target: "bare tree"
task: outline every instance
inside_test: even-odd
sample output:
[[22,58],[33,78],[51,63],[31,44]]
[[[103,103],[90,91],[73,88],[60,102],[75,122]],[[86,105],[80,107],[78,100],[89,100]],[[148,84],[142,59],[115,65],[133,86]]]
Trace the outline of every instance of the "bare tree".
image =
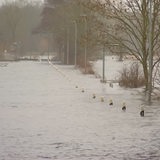
[[[117,43],[124,48],[127,49],[128,53],[132,55],[142,64],[144,73],[146,90],[148,90],[148,68],[149,48],[148,43],[149,23],[149,0],[134,0],[118,1],[104,0],[103,2],[98,0],[90,0],[87,4],[84,0],[82,3],[86,8],[88,8],[97,14],[97,16],[102,17],[104,23],[103,27],[98,29],[101,30],[103,34],[107,35],[108,39],[112,40]],[[153,56],[157,55],[157,57],[159,57],[159,52],[160,42],[159,44],[160,37],[159,39],[160,31],[160,21],[159,17],[160,7],[160,2],[156,0],[152,0],[152,20],[151,43],[152,47],[151,49]],[[153,69],[155,65],[159,62],[160,58],[158,58],[157,58],[154,62],[152,68]],[[107,23],[111,26],[109,27],[104,27]],[[112,22],[109,23],[109,21],[114,21],[114,23]]]
[[[5,1],[1,7],[0,5],[0,21],[1,21],[0,25],[1,41],[1,45],[2,43],[4,44],[2,50],[7,50],[17,47],[19,53],[17,54],[21,54],[28,50],[35,48],[35,36],[33,39],[32,32],[33,28],[39,23],[40,19],[41,7],[40,5],[36,5],[31,3],[27,3],[26,1],[17,0],[13,2]],[[12,45],[14,44],[18,46],[16,46]]]
[[13,3],[7,3],[3,4],[2,8],[1,9],[1,15],[3,15],[3,21],[4,19],[6,26],[4,27],[8,28],[8,30],[10,33],[11,41],[12,43],[15,42],[16,38],[16,34],[17,28],[19,24],[22,17],[21,13],[21,9],[17,4],[16,2],[11,2]]

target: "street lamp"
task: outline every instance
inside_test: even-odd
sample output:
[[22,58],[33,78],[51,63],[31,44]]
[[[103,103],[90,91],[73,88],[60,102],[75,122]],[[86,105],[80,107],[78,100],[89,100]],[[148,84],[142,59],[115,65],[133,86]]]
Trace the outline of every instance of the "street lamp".
[[148,36],[149,50],[149,58],[148,56],[149,64],[149,70],[148,74],[149,72],[148,83],[148,100],[149,104],[151,103],[151,99],[152,87],[152,72],[153,60],[152,45],[152,0],[150,0],[149,3],[148,7],[149,13],[149,32]]
[[85,35],[86,39],[85,44],[84,56],[85,70],[85,74],[87,71],[87,15],[84,14],[79,17],[83,17],[85,21]]
[[69,49],[70,51],[69,44],[69,37],[70,39],[69,35],[70,31],[69,29],[69,25],[67,28],[67,43],[66,41],[67,45],[67,66],[69,63]]
[[77,65],[77,31],[78,33],[77,27],[77,23],[75,19],[73,22],[75,26],[75,68]]

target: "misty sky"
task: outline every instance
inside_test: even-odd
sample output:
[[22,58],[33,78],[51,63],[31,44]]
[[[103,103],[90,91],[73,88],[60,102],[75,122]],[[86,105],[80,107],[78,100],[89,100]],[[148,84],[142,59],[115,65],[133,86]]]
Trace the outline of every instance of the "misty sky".
[[[9,2],[14,1],[16,0],[0,0],[0,4],[1,4],[6,1]],[[43,0],[24,0],[30,2],[30,1],[34,1],[39,2],[37,1],[43,2]]]

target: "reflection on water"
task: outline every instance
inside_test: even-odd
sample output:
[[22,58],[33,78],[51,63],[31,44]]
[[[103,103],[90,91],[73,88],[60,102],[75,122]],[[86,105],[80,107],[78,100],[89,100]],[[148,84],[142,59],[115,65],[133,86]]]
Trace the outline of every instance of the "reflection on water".
[[[99,88],[99,95],[104,94],[106,99],[112,97],[114,102],[114,106],[109,106],[106,102],[102,103],[97,99],[92,100],[87,98],[93,94],[87,93],[82,93],[63,78],[62,75],[53,68],[48,65],[43,65],[36,62],[19,62],[15,63],[10,63],[5,67],[0,68],[0,95],[1,99],[0,104],[0,150],[1,160],[56,160],[141,160],[160,160],[160,110],[159,105],[145,106],[145,117],[139,117],[139,101],[134,94],[126,97],[121,89],[117,90],[119,93],[112,93],[113,89],[106,89],[103,84],[103,88]],[[127,108],[126,112],[122,112],[120,103],[125,97],[126,99]],[[88,80],[85,75],[82,82]],[[90,85],[96,87],[95,84],[91,84]]]

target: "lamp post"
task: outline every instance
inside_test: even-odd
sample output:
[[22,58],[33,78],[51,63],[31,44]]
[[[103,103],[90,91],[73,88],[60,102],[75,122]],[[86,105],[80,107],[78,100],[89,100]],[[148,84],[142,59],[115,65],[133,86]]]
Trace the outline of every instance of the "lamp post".
[[48,43],[47,49],[48,54],[47,52],[48,59],[48,63],[50,60],[50,52],[49,54],[50,48],[50,33],[47,34],[48,38],[48,42],[47,45]]
[[85,29],[86,39],[85,44],[84,57],[85,71],[86,74],[87,70],[87,16],[85,16]]
[[67,43],[66,41],[67,45],[67,66],[69,63],[69,27],[67,27]]
[[77,23],[75,19],[73,22],[75,26],[75,69],[77,65],[77,34],[78,32],[77,27]]
[[102,72],[103,70],[102,75],[102,82],[105,83],[106,82],[105,77],[105,43],[103,46],[103,68]]
[[149,32],[148,36],[149,50],[149,54],[148,61],[149,59],[148,65],[149,63],[149,67],[148,76],[149,74],[148,79],[148,102],[150,105],[151,101],[152,86],[152,72],[153,60],[152,45],[152,0],[149,1],[149,4],[148,8],[149,6],[148,12],[149,10]]
[[85,22],[85,38],[86,38],[84,52],[84,57],[85,71],[86,74],[87,70],[87,35],[88,37],[87,32],[87,15],[84,14],[79,17],[83,17]]
[[86,35],[85,48],[85,74],[87,71],[87,19],[86,18],[88,17],[85,17],[85,29]]

